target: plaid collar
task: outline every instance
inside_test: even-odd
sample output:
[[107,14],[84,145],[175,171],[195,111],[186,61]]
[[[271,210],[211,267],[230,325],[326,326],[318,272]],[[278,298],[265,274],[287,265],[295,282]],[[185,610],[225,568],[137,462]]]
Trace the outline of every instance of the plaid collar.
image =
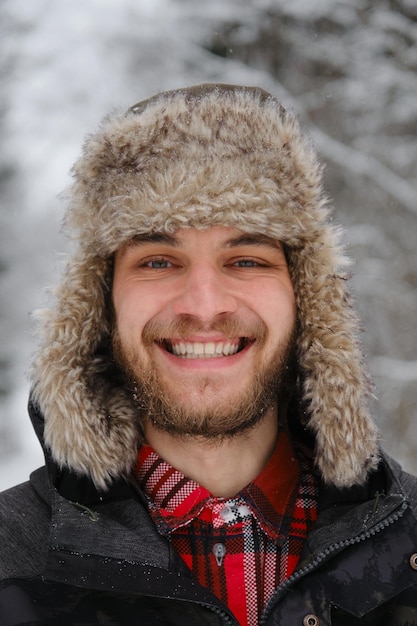
[[201,521],[211,523],[214,527],[229,526],[240,521],[249,515],[253,516],[262,530],[275,542],[281,544],[287,536],[292,517],[300,475],[300,465],[291,440],[286,432],[281,432],[271,458],[258,477],[232,498],[215,498],[209,491],[168,464],[148,445],[143,445],[139,451],[135,474],[147,499],[150,513],[159,532],[164,535],[168,535],[197,518]]

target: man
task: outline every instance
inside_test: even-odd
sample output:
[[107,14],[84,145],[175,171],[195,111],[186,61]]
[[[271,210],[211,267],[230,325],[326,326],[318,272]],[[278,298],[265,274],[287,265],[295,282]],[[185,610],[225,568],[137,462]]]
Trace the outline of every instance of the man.
[[78,242],[55,294],[54,308],[44,316],[40,349],[33,366],[30,415],[45,451],[46,467],[33,473],[30,482],[2,494],[0,624],[33,624],[328,625],[394,626],[417,623],[417,484],[379,449],[377,432],[367,407],[369,384],[357,339],[358,321],[351,307],[346,282],[347,262],[322,189],[320,168],[314,151],[293,118],[272,96],[257,88],[219,85],[203,85],[158,95],[120,115],[112,115],[88,141],[75,167],[66,226]]

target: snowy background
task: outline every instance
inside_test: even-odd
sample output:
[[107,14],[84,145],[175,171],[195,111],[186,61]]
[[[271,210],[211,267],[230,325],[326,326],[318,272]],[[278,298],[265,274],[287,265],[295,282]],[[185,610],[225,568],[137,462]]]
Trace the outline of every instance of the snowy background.
[[353,286],[364,323],[364,344],[376,385],[375,411],[386,447],[409,470],[417,473],[417,3],[413,0],[29,0],[2,0],[0,7],[0,185],[0,490],[26,479],[30,471],[42,463],[42,456],[27,416],[27,373],[35,343],[30,312],[46,303],[45,287],[54,283],[65,255],[66,245],[59,232],[64,204],[57,198],[70,181],[68,173],[85,136],[108,111],[130,105],[161,90],[202,82],[225,82],[257,85],[269,90],[297,112],[311,134],[326,166],[326,183],[336,205],[336,218],[346,225],[350,253],[355,259]]

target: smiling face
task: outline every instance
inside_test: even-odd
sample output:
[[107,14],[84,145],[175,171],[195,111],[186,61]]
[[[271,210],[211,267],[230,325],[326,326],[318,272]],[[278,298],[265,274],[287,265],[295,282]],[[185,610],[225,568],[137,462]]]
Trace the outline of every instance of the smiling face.
[[261,235],[251,235],[230,227],[212,227],[205,230],[181,229],[170,235],[160,234],[138,237],[121,248],[115,255],[113,299],[116,320],[113,345],[116,358],[128,377],[135,381],[139,406],[145,421],[150,420],[155,427],[177,435],[198,435],[208,438],[229,436],[246,430],[268,414],[272,414],[280,386],[285,378],[289,356],[292,348],[296,314],[295,298],[283,249],[280,243]]

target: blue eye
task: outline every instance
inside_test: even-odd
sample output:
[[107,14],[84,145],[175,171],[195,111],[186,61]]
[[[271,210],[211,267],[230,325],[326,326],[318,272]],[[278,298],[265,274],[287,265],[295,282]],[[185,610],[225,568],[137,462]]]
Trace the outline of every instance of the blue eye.
[[242,259],[238,261],[236,261],[235,265],[239,267],[255,267],[259,265],[257,262],[251,259]]
[[146,262],[146,267],[148,267],[152,269],[165,269],[171,267],[172,267],[172,263],[166,259],[161,258],[163,259],[153,259],[149,261]]

